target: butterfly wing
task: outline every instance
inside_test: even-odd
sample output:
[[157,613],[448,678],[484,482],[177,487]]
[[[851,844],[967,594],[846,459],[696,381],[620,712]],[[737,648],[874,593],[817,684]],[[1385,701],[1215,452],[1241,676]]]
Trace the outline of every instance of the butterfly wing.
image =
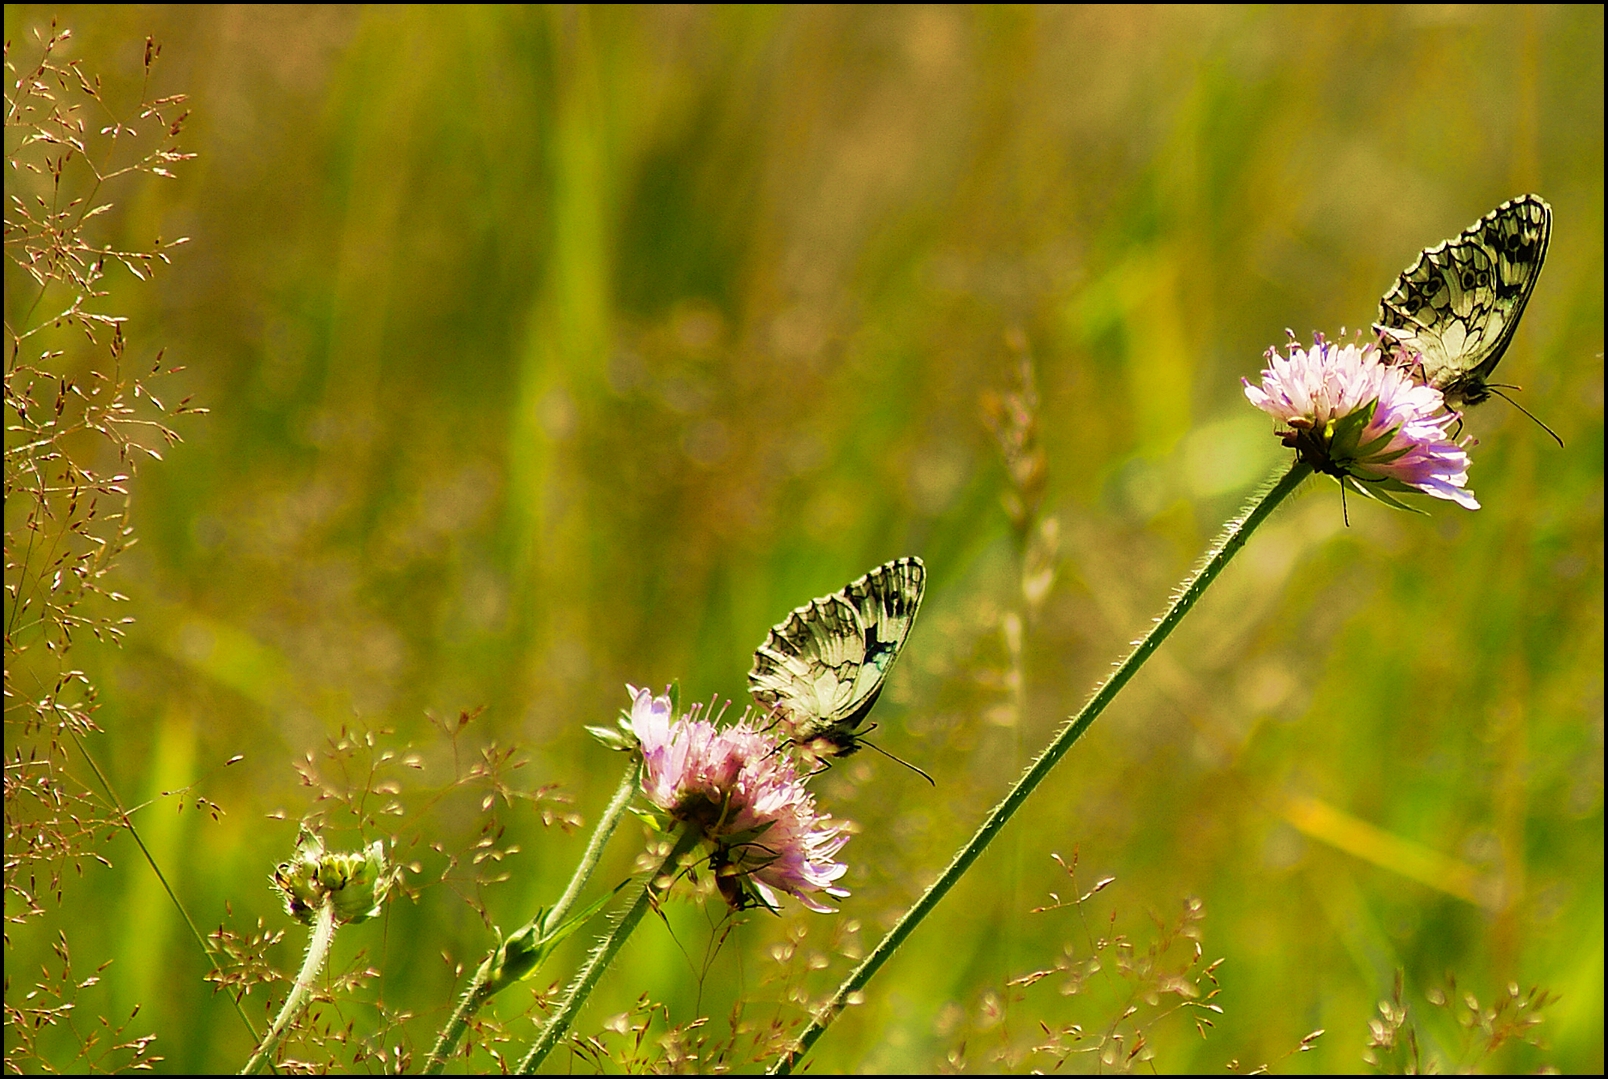
[[924,593],[925,575],[924,565],[918,557],[906,557],[884,564],[846,586],[843,593],[858,611],[866,642],[865,659],[858,676],[854,693],[855,711],[848,718],[849,726],[858,726],[874,704],[886,675],[901,652],[917,613]]
[[1381,301],[1379,318],[1374,327],[1394,353],[1420,365],[1425,380],[1441,389],[1451,405],[1476,404],[1490,395],[1485,382],[1508,347],[1540,273],[1550,238],[1551,212],[1545,201],[1532,194],[1504,202],[1456,237],[1424,250]]
[[793,611],[786,620],[774,627],[756,653],[749,677],[751,694],[764,708],[781,711],[799,740],[808,740],[827,733],[854,710],[854,696],[865,657],[865,637],[856,608],[840,592],[816,600]]
[[885,675],[901,651],[920,604],[924,586],[924,567],[918,558],[902,558],[878,567],[837,592],[794,610],[786,620],[774,627],[756,653],[749,677],[751,694],[764,709],[781,712],[797,741],[823,739],[837,747],[840,756],[854,751],[853,733],[878,699]]

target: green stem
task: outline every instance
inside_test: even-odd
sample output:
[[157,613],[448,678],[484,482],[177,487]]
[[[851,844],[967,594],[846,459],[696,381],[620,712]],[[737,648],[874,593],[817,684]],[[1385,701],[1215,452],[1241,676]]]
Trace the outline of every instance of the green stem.
[[[617,826],[636,788],[641,760],[634,757],[613,797],[595,827],[587,847],[564,892],[550,911],[538,913],[524,928],[534,927],[539,938],[562,925],[600,860],[602,852]],[[474,1016],[487,1000],[520,978],[500,976],[504,968],[499,960],[505,941],[487,957],[478,969],[426,1060],[424,1074],[440,1074]]]
[[[201,952],[221,978],[224,972],[215,952],[174,890],[109,780],[79,733],[68,726],[68,732],[85,760],[95,775],[110,802],[171,902],[189,929]],[[238,994],[230,994],[236,1011],[245,1025],[254,1042],[260,1041],[254,1024],[243,1008],[242,999]]]
[[336,925],[333,893],[326,893],[320,905],[304,962],[290,993],[273,1025],[240,1074],[247,1075],[257,1074],[265,1067],[292,1023],[301,1012],[311,994],[313,984],[327,959],[333,941]]
[[836,1018],[852,996],[860,991],[976,860],[1001,829],[1175,627],[1243,545],[1250,534],[1312,473],[1310,466],[1297,462],[1281,477],[1256,494],[1239,516],[1229,523],[1202,565],[1185,583],[1163,615],[1077,715],[1073,716],[1002,800],[938,878],[839,987],[833,998],[821,1008],[791,1050],[777,1060],[769,1074],[787,1075]]
[[547,926],[552,927],[562,923],[601,858],[602,851],[620,821],[633,794],[637,788],[641,765],[640,757],[633,753],[633,761],[622,777],[621,782],[593,833],[582,859],[565,890],[545,920]]
[[577,1012],[643,916],[656,895],[666,890],[678,867],[681,857],[697,845],[702,836],[701,829],[685,825],[662,865],[649,876],[636,900],[605,939],[595,948],[586,965],[577,976],[560,1007],[549,1020],[530,1052],[516,1070],[521,1074],[532,1074],[567,1031]]

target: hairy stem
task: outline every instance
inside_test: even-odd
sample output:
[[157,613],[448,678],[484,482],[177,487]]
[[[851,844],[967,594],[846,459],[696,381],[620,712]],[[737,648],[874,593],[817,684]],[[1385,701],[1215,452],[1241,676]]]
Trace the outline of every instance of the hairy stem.
[[530,1052],[517,1069],[520,1074],[531,1074],[542,1063],[566,1032],[580,1008],[658,894],[666,890],[676,871],[681,858],[699,842],[702,832],[688,825],[682,830],[664,861],[647,879],[637,898],[608,936],[597,945],[585,966],[577,976],[560,1007],[549,1020]]
[[859,992],[976,860],[1024,802],[1177,625],[1255,530],[1312,472],[1310,466],[1297,462],[1282,476],[1260,490],[1235,519],[1231,521],[1198,569],[1185,581],[1167,609],[1077,715],[1073,716],[989,815],[971,839],[957,853],[950,864],[841,985],[831,1000],[819,1010],[793,1047],[774,1063],[769,1074],[788,1075],[853,997]]
[[[633,759],[610,802],[594,828],[587,847],[564,892],[550,911],[538,913],[525,928],[535,927],[539,938],[562,925],[600,860],[603,849],[614,832],[637,785],[641,760]],[[487,1000],[519,979],[498,977],[502,968],[497,962],[499,945],[478,969],[426,1060],[423,1074],[439,1074],[456,1048],[471,1020]]]
[[257,1074],[266,1066],[291,1025],[304,1008],[311,994],[313,984],[327,959],[333,941],[336,925],[333,893],[326,893],[320,904],[304,963],[278,1016],[257,1050],[239,1074],[248,1075]]

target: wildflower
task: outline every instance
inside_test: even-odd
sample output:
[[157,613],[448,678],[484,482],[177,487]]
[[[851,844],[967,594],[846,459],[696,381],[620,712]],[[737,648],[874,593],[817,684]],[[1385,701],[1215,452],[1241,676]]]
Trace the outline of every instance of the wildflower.
[[648,801],[669,820],[697,828],[715,847],[710,863],[723,896],[735,909],[758,904],[774,910],[778,891],[793,895],[812,911],[832,911],[815,893],[841,897],[849,893],[833,886],[848,867],[833,860],[849,838],[842,823],[817,813],[814,799],[775,737],[753,728],[746,718],[726,728],[701,717],[698,705],[684,718],[675,719],[670,698],[628,686],[633,698],[631,726],[643,756],[641,788]]
[[822,892],[840,899],[850,893],[833,885],[848,870],[845,864],[832,860],[850,839],[843,824],[817,814],[813,796],[794,773],[791,761],[785,761],[785,767],[760,778],[749,793],[748,805],[735,816],[733,839],[717,847],[717,883],[731,905],[740,909],[752,898],[743,885],[751,885],[762,904],[774,910],[778,902],[772,888],[792,895],[810,910],[827,914],[834,909],[809,893]]
[[342,923],[361,922],[378,914],[396,878],[396,873],[388,864],[383,843],[377,840],[362,850],[351,852],[327,852],[321,839],[304,825],[299,831],[296,855],[276,868],[270,880],[280,892],[289,914],[305,924],[312,924],[325,897],[332,898],[335,919]]
[[1453,441],[1447,430],[1458,420],[1458,414],[1447,409],[1440,389],[1413,381],[1406,367],[1388,364],[1372,344],[1336,346],[1316,335],[1312,349],[1301,349],[1292,339],[1286,357],[1269,348],[1260,387],[1243,380],[1247,399],[1289,427],[1279,433],[1284,444],[1297,450],[1298,457],[1316,470],[1335,477],[1342,487],[1406,509],[1391,493],[1421,493],[1455,502],[1471,510],[1480,508],[1466,484],[1469,461],[1465,448],[1472,440]]

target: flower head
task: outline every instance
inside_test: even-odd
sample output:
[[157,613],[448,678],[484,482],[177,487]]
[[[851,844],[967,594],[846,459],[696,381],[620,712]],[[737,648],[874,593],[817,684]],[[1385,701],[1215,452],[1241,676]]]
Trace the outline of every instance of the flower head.
[[809,909],[824,912],[833,910],[812,893],[843,897],[849,893],[833,886],[848,868],[832,859],[849,839],[843,824],[816,812],[814,800],[775,737],[754,729],[746,718],[726,728],[700,717],[702,709],[695,705],[685,717],[675,719],[670,698],[628,686],[634,700],[630,723],[643,757],[641,788],[648,801],[672,821],[699,828],[716,849],[711,861],[720,890],[732,906],[776,905],[775,889],[795,896]]
[[1460,417],[1447,409],[1439,389],[1413,381],[1407,368],[1386,363],[1373,345],[1334,345],[1317,336],[1311,349],[1300,348],[1292,338],[1286,357],[1270,349],[1259,387],[1244,380],[1246,398],[1288,427],[1278,434],[1308,465],[1337,479],[1344,487],[1405,509],[1390,493],[1423,493],[1473,509],[1480,506],[1466,486],[1469,461],[1465,448],[1472,440],[1454,441],[1447,431]]
[[740,774],[738,808],[731,820],[732,831],[717,847],[717,883],[732,906],[742,908],[748,895],[743,885],[750,884],[764,905],[774,909],[778,902],[771,888],[791,894],[810,910],[827,913],[834,909],[810,894],[818,891],[840,898],[850,893],[833,885],[847,871],[847,866],[832,859],[850,839],[843,823],[817,813],[814,798],[797,775],[792,760],[768,748],[766,759]]
[[313,924],[326,897],[332,903],[334,916],[341,923],[361,922],[378,915],[396,878],[396,870],[389,866],[383,843],[378,839],[362,850],[349,852],[327,852],[319,837],[304,825],[299,830],[296,853],[291,860],[280,864],[269,879],[279,891],[289,914],[305,924]]

